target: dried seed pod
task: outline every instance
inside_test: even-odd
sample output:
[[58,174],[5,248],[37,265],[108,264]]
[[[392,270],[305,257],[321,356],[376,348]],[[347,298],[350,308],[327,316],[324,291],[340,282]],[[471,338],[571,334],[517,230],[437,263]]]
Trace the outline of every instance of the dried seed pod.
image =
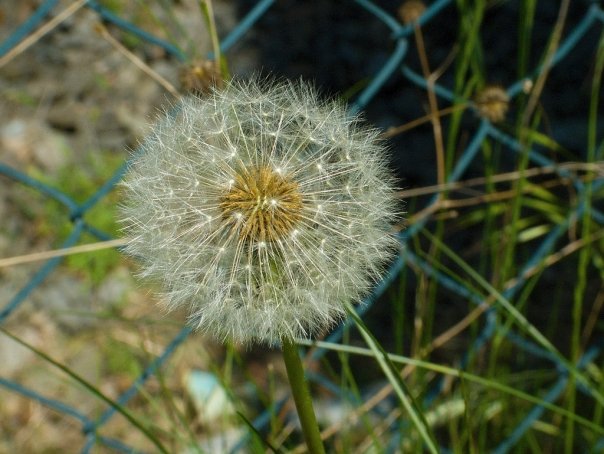
[[425,5],[422,1],[418,0],[407,0],[399,7],[398,12],[398,17],[405,25],[417,22],[426,9]]
[[182,68],[179,75],[182,88],[188,93],[194,94],[200,96],[207,94],[213,87],[223,87],[223,78],[215,61],[208,60],[194,62]]
[[509,108],[509,104],[510,100],[509,96],[503,87],[495,85],[488,85],[477,93],[474,98],[475,105],[480,115],[485,118],[494,123],[497,123],[503,121]]

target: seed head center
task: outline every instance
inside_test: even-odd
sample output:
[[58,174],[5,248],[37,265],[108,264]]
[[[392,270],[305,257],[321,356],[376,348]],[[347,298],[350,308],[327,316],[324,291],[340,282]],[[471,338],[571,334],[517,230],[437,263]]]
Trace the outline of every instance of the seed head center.
[[298,183],[289,177],[281,174],[267,166],[240,169],[233,178],[233,182],[230,187],[220,199],[219,207],[222,211],[223,218],[230,227],[238,229],[240,239],[260,242],[275,241],[284,237],[292,231],[301,218],[303,203]]

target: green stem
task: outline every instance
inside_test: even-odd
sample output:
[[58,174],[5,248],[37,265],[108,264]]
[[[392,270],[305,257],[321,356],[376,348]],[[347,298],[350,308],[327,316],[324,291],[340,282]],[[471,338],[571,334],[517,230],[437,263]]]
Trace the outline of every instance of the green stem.
[[199,3],[200,8],[208,29],[212,45],[214,56],[216,67],[225,81],[229,78],[229,73],[226,60],[222,57],[216,24],[213,9],[212,0],[200,0]]
[[308,385],[305,379],[303,366],[298,351],[296,344],[291,339],[285,338],[282,341],[283,356],[292,392],[306,443],[310,454],[323,454],[325,453],[313,407]]

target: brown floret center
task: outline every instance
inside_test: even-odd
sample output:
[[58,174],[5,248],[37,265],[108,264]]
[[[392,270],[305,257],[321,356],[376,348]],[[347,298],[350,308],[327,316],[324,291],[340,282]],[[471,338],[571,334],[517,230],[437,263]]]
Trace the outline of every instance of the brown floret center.
[[220,199],[220,206],[224,219],[233,227],[238,229],[240,239],[258,242],[271,242],[283,238],[292,232],[300,220],[303,206],[302,196],[298,183],[288,176],[284,176],[278,171],[266,166],[243,168],[235,174],[234,180],[225,194]]

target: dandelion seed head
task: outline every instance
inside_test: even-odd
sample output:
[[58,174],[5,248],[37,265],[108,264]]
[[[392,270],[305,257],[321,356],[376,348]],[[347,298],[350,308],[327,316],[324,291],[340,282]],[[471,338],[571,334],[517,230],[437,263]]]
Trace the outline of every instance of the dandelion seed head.
[[380,276],[398,246],[390,227],[401,216],[393,177],[386,164],[387,155],[376,131],[366,126],[357,118],[349,118],[344,106],[330,101],[320,101],[312,87],[304,83],[262,81],[255,79],[245,82],[231,82],[202,98],[186,97],[172,111],[161,118],[141,145],[141,151],[133,159],[123,184],[126,195],[121,217],[129,241],[126,250],[141,262],[141,275],[160,281],[168,308],[189,307],[191,324],[217,338],[245,344],[257,343],[278,344],[283,338],[314,337],[334,325],[344,316],[346,302],[360,302]]

